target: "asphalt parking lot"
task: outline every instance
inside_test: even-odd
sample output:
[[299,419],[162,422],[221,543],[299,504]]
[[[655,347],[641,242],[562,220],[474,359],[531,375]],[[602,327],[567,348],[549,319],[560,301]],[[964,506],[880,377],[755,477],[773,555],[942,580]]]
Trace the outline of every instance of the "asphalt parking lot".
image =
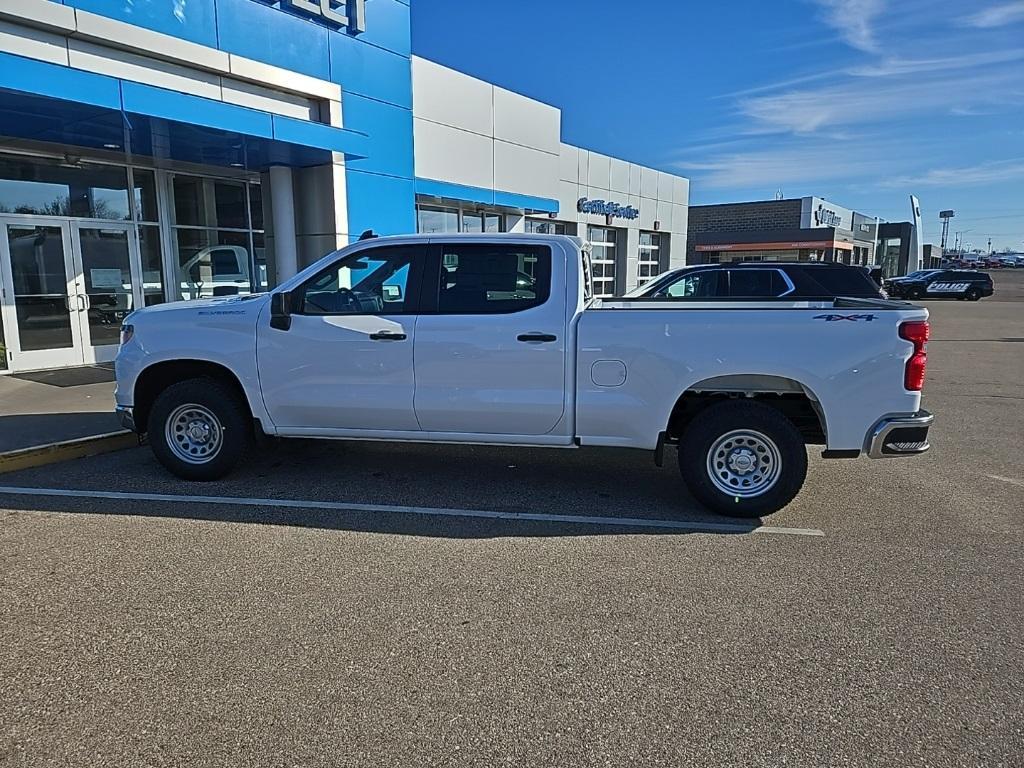
[[144,448],[0,476],[0,714],[0,765],[542,766],[845,765],[1007,766],[1024,764],[1024,577],[1021,552],[1024,539],[1024,270],[995,274],[997,296],[978,302],[927,302],[934,321],[924,405],[937,414],[930,453],[913,461],[822,461],[813,453],[806,486],[795,502],[757,528],[701,512],[685,492],[671,456],[661,470],[644,454],[288,442],[254,457],[243,470],[218,483],[191,486],[170,478]]

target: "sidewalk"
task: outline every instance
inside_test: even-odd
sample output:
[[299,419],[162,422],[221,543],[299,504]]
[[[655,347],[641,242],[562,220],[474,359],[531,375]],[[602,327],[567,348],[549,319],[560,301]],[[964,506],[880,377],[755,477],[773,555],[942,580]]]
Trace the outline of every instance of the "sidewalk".
[[0,377],[0,453],[61,441],[115,432],[122,429],[113,410],[113,381],[75,386],[59,386],[16,378],[5,375]]

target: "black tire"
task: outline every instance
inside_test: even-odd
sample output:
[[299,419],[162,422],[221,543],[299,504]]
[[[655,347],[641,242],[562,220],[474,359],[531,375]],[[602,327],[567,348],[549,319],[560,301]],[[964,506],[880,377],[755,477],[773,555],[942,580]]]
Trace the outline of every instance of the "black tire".
[[910,300],[918,300],[922,298],[923,294],[920,288],[911,288],[907,293],[907,298]]
[[[147,428],[149,442],[156,457],[165,468],[182,479],[200,481],[216,480],[228,474],[236,465],[252,443],[252,420],[247,405],[235,390],[215,379],[203,377],[186,380],[172,385],[158,395],[150,412]],[[197,455],[186,461],[181,456],[193,444],[178,418],[169,430],[167,421],[180,411],[180,418],[187,420],[190,414],[200,416],[194,423],[201,432],[204,426],[214,428],[207,431],[207,445],[213,445],[209,437],[210,431],[217,436],[217,447],[207,456],[201,455],[203,448],[196,442],[194,446]],[[180,441],[177,449],[169,443],[168,430]],[[204,423],[210,415],[216,421]],[[188,411],[187,406],[196,406],[193,411]]]
[[[803,437],[793,424],[777,410],[758,402],[730,400],[709,407],[697,414],[687,427],[680,441],[679,464],[682,476],[693,496],[703,505],[715,512],[732,517],[754,518],[770,514],[786,506],[799,492],[805,480],[807,468],[807,455]],[[746,455],[758,457],[753,470],[741,465],[740,471],[750,472],[748,476],[726,471],[721,462],[709,461],[709,454],[713,451],[720,456],[724,446],[728,459],[749,461]],[[757,491],[744,489],[738,484],[768,477],[773,474],[774,482],[755,495],[743,495]],[[753,433],[738,440],[732,451],[742,455],[736,457],[728,448],[728,441],[716,447],[724,436],[741,431]],[[717,483],[729,485],[730,479],[738,481],[734,492],[726,493]],[[711,477],[709,464],[725,470],[717,479]],[[761,442],[757,434],[767,439],[766,443]]]
[[968,289],[964,296],[968,301],[978,301],[981,297],[981,293],[979,289],[973,287]]

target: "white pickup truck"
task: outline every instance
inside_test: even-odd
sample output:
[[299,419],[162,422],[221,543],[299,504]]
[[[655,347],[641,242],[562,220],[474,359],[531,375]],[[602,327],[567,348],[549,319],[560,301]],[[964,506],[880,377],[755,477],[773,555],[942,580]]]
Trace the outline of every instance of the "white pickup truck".
[[462,443],[567,448],[610,446],[651,451],[660,466],[665,445],[678,445],[679,468],[692,494],[707,507],[732,516],[759,516],[776,511],[794,498],[805,480],[808,444],[823,445],[825,458],[902,456],[924,452],[932,415],[920,409],[928,330],[926,310],[906,303],[861,299],[786,300],[599,300],[592,298],[589,247],[576,237],[511,235],[428,235],[367,239],[329,255],[266,295],[218,298],[148,307],[126,317],[117,363],[116,406],[126,427],[146,434],[158,459],[174,474],[190,480],[215,480],[234,468],[257,431],[279,437]]

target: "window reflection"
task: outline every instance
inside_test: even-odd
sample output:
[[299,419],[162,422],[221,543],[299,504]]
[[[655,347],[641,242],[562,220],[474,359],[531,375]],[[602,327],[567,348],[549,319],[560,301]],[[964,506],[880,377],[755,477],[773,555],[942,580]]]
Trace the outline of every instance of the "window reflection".
[[0,157],[0,213],[11,213],[123,220],[131,220],[126,168],[121,167],[85,164],[73,165],[35,159]]

